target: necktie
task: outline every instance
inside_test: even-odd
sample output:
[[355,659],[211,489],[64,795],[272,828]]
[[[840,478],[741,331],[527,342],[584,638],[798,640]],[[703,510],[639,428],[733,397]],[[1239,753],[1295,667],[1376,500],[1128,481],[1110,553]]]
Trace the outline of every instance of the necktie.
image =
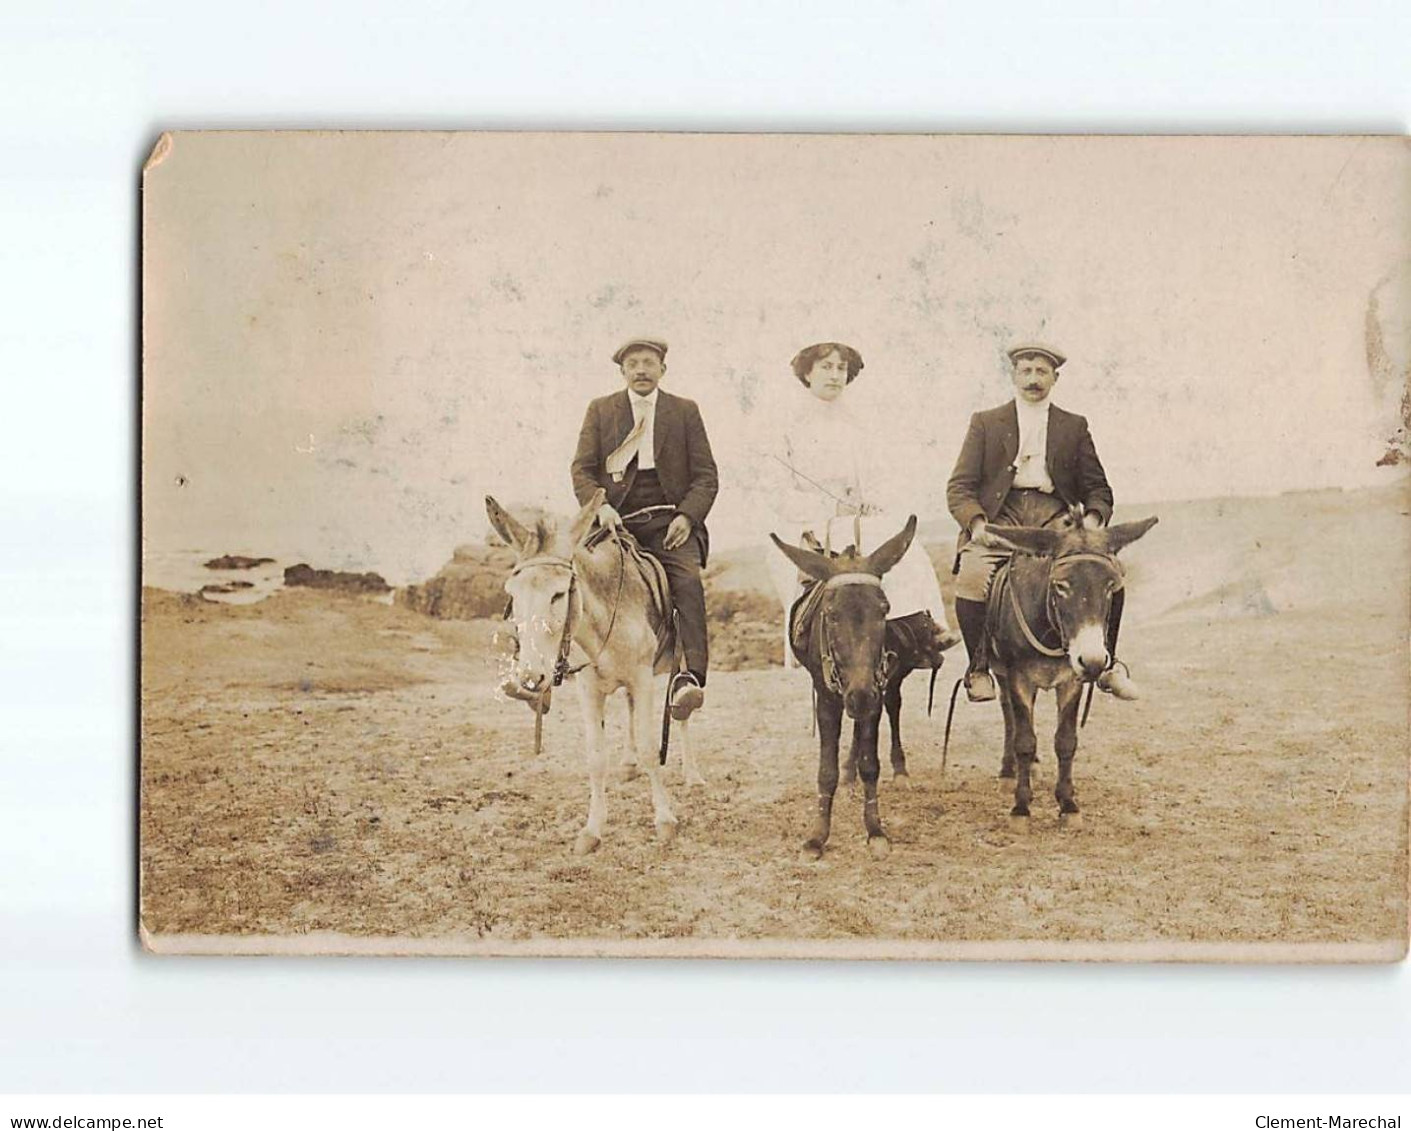
[[604,462],[605,469],[614,482],[620,482],[631,459],[637,455],[640,442],[646,426],[646,417],[644,413],[620,445],[608,454]]

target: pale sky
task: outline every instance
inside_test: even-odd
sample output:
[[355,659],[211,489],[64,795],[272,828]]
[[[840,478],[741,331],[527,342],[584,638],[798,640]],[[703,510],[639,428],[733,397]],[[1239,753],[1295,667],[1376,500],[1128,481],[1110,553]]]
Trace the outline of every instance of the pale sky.
[[485,529],[483,495],[570,511],[569,458],[587,400],[622,386],[609,355],[622,338],[651,333],[671,342],[665,388],[699,402],[723,476],[710,527],[717,546],[760,540],[769,523],[760,460],[798,388],[787,362],[803,344],[842,339],[861,351],[867,366],[847,397],[878,424],[879,442],[896,449],[924,519],[945,519],[944,487],[971,412],[1010,398],[1003,348],[1018,337],[1040,336],[1069,354],[1053,400],[1087,416],[1119,503],[1377,482],[1399,388],[1376,384],[1366,357],[1369,297],[1394,365],[1406,372],[1411,291],[1411,164],[1405,139],[1249,139],[228,133],[181,135],[144,184],[144,523],[149,550],[244,551],[383,572],[395,584],[426,577]]

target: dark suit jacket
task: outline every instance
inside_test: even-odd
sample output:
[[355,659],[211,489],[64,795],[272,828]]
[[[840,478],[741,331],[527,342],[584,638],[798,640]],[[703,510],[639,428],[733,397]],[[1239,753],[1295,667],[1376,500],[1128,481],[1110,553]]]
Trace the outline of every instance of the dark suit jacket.
[[[654,421],[654,461],[663,492],[680,514],[686,515],[701,538],[703,560],[709,543],[704,522],[718,492],[718,474],[699,409],[693,401],[659,390]],[[581,505],[585,505],[600,486],[607,491],[607,502],[618,508],[630,490],[637,468],[633,462],[621,482],[615,483],[603,468],[606,457],[624,441],[634,425],[628,390],[624,390],[593,400],[587,408],[571,468],[574,491]]]
[[[968,541],[970,524],[981,515],[992,521],[1001,509],[1014,481],[1019,445],[1019,427],[1014,400],[1002,406],[974,414],[946,491],[949,510],[961,527],[960,545]],[[1070,505],[1082,504],[1086,510],[1099,511],[1105,524],[1112,517],[1113,497],[1085,418],[1051,405],[1047,433],[1046,466],[1057,495]]]

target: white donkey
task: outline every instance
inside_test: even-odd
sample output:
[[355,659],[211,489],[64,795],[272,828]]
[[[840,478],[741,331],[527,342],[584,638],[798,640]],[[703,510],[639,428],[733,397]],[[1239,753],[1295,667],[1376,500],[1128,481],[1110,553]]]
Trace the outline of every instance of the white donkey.
[[[651,586],[632,556],[614,536],[586,544],[605,493],[599,490],[564,532],[552,520],[536,519],[533,530],[515,519],[491,496],[485,500],[491,526],[515,552],[517,562],[505,586],[512,600],[519,645],[513,677],[530,690],[547,689],[557,678],[571,677],[577,685],[583,717],[590,792],[588,818],[573,847],[578,855],[590,853],[600,845],[606,816],[607,758],[604,741],[605,698],[619,689],[626,689],[629,708],[629,742],[622,761],[631,773],[644,768],[650,782],[657,838],[669,842],[676,834],[677,822],[659,763],[653,685],[660,619],[654,608]],[[690,753],[686,722],[679,721],[683,767],[688,785],[704,784]],[[664,673],[671,662],[669,651],[658,669]]]

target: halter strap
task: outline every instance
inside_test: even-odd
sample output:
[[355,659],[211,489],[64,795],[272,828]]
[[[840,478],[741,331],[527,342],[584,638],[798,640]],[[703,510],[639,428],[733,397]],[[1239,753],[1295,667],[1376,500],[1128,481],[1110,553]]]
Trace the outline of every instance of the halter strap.
[[828,578],[824,583],[825,588],[839,587],[844,585],[863,584],[879,587],[883,586],[880,578],[872,574],[858,571],[840,573]]
[[1090,561],[1111,566],[1114,572],[1118,572],[1115,556],[1091,551],[1077,551],[1072,553],[1055,556],[1050,559],[1045,587],[1045,611],[1052,627],[1058,630],[1062,648],[1054,649],[1042,643],[1029,625],[1020,605],[1011,579],[1007,582],[1009,591],[1008,595],[1012,612],[1025,639],[1037,652],[1052,658],[1060,658],[1066,655],[1067,642],[1058,623],[1053,606],[1052,573],[1054,567],[1062,562]]
[[[820,658],[825,684],[836,694],[842,694],[843,690],[838,674],[839,666],[833,653],[831,636],[828,630],[828,620],[825,607],[820,604],[816,612],[815,631],[818,635]],[[861,585],[882,588],[882,580],[873,574],[857,570],[836,574],[822,582],[820,592],[852,585]],[[884,687],[891,664],[895,658],[893,654],[886,651],[884,644],[880,667],[874,673],[874,680],[879,690]]]
[[564,625],[552,674],[552,686],[560,686],[566,678],[597,662],[605,651],[616,621],[625,579],[626,551],[618,539],[619,563],[617,588],[607,629],[597,655],[576,666],[570,666],[569,657],[574,641],[576,622],[574,598],[578,587],[579,576],[577,567],[572,560],[553,555],[540,555],[523,560],[512,569],[511,577],[531,567],[546,566],[566,570],[571,574]]
[[538,566],[550,566],[571,571],[575,568],[571,560],[552,555],[541,555],[522,560],[511,569],[511,576],[516,575],[526,569]]
[[1056,556],[1052,559],[1052,564],[1056,565],[1062,562],[1081,561],[1092,561],[1110,565],[1116,570],[1116,560],[1114,555],[1097,553],[1092,551],[1080,551]]

